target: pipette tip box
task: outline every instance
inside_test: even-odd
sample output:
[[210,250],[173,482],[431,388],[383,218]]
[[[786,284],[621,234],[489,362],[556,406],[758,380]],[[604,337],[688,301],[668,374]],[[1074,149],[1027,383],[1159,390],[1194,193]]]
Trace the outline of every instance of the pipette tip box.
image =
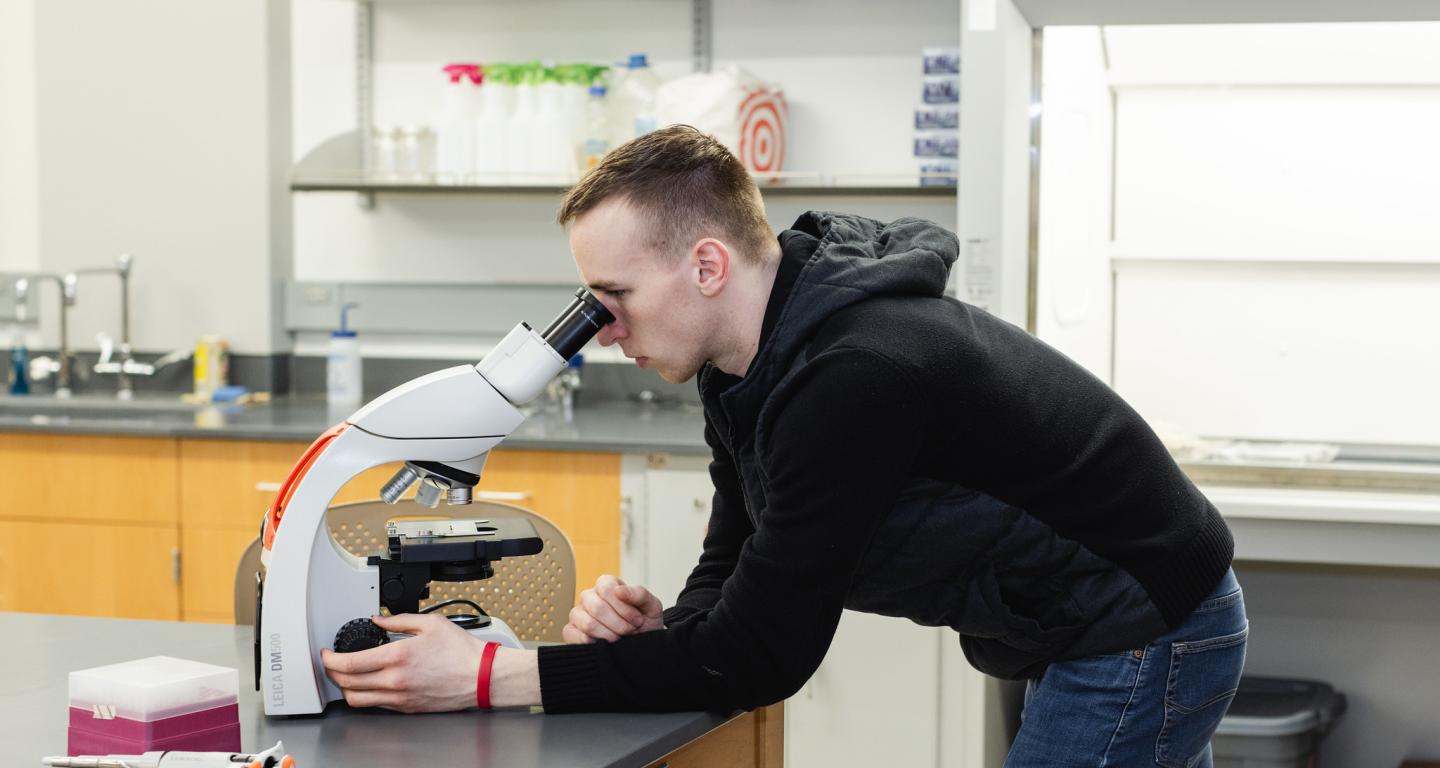
[[68,750],[70,755],[136,754],[159,750],[213,751],[239,751],[241,742],[238,712],[238,674],[236,669],[165,656],[155,656],[69,673],[69,713]]

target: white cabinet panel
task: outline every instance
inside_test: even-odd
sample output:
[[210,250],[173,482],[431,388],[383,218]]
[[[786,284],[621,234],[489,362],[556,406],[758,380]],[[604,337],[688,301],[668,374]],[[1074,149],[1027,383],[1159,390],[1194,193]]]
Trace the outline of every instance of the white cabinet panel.
[[667,608],[672,605],[699,559],[713,496],[713,485],[708,474],[708,458],[652,454],[622,456],[622,502],[624,506],[622,540],[622,577],[628,582],[644,585],[660,598]]
[[846,611],[824,662],[808,683],[786,702],[785,723],[786,768],[826,768],[843,765],[879,765],[934,766],[938,764],[941,629],[920,626],[906,620]]
[[[818,768],[841,765],[877,765],[936,766],[939,760],[941,673],[941,641],[955,643],[954,635],[946,630],[918,626],[905,620],[846,611],[824,662],[803,689],[786,702],[785,743],[787,768]],[[622,554],[622,574],[627,581],[643,584],[670,606],[699,558],[714,492],[704,457],[626,455],[622,460],[622,493],[627,503]]]
[[702,468],[696,469],[693,462],[672,462],[668,468],[650,470],[647,474],[647,492],[648,520],[645,552],[648,565],[648,587],[668,606],[673,604],[698,560],[703,548],[703,540],[710,516],[713,486],[704,462],[698,462]]

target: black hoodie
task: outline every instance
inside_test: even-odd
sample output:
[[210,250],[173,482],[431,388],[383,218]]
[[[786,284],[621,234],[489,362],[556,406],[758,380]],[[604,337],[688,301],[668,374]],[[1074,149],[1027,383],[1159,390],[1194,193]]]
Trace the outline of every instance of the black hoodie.
[[780,236],[783,259],[769,301],[756,357],[742,379],[707,365],[699,377],[716,491],[704,551],[676,605],[665,612],[666,629],[606,643],[540,649],[541,690],[546,711],[728,709],[772,704],[799,689],[823,660],[843,606],[955,629],[972,664],[1002,678],[1035,676],[1052,660],[1137,647],[1183,621],[1228,569],[1234,545],[1219,514],[1181,472],[1144,421],[1108,387],[1069,359],[1026,333],[942,293],[958,248],[954,234],[928,222],[903,218],[887,225],[860,217],[811,212]]

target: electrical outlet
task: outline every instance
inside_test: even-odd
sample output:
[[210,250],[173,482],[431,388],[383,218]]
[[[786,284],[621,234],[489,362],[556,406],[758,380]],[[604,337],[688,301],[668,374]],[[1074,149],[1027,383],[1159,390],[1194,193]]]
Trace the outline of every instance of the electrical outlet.
[[334,303],[334,290],[332,286],[318,285],[310,285],[304,287],[302,295],[305,303],[313,305],[328,305]]

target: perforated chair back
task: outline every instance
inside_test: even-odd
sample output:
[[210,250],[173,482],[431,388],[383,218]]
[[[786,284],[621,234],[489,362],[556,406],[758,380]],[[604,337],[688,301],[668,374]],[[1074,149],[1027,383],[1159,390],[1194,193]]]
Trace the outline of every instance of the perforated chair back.
[[[480,605],[486,612],[504,620],[521,640],[564,642],[561,633],[575,600],[575,566],[573,548],[566,534],[544,516],[515,505],[481,500],[464,506],[429,509],[406,502],[393,506],[377,500],[337,505],[329,509],[326,520],[337,543],[359,557],[382,552],[387,542],[385,523],[391,519],[523,517],[531,523],[545,545],[538,555],[502,559],[494,562],[494,577],[480,581],[462,582],[430,582],[431,597],[421,603],[421,609],[449,599],[468,599]],[[454,606],[454,612],[466,613],[466,606]]]
[[237,565],[234,590],[234,604],[235,624],[240,625],[253,625],[255,621],[256,580],[260,562],[261,540],[257,535],[246,547]]

